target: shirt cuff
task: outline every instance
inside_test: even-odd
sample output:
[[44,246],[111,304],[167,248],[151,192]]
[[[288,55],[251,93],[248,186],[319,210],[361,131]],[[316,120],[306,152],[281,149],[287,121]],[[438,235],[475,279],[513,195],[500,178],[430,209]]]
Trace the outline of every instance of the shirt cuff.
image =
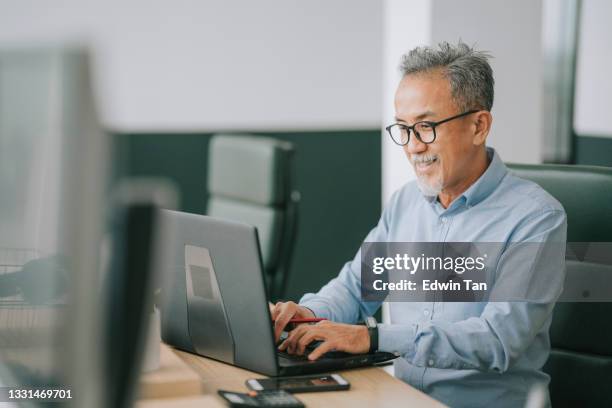
[[412,358],[415,353],[415,339],[418,328],[417,324],[407,325],[385,324],[378,324],[378,350],[393,353],[398,353],[405,358]]

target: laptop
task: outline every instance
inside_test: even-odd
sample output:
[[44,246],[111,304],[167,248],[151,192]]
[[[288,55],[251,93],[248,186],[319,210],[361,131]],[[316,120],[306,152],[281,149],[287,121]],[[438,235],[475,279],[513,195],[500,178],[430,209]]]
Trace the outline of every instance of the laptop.
[[357,355],[334,351],[327,353],[314,362],[302,356],[278,352],[274,339],[272,319],[269,311],[260,250],[256,227],[228,220],[174,211],[164,210],[161,216],[161,224],[166,237],[165,245],[171,245],[167,262],[162,268],[164,279],[161,298],[162,338],[164,342],[179,349],[221,361],[270,376],[300,375],[333,371],[384,363],[396,358],[394,353],[378,352]]

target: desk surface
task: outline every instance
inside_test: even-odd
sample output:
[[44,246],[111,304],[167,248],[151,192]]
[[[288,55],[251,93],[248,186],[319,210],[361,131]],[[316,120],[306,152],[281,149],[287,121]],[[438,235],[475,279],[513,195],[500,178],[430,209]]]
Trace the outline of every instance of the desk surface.
[[[295,394],[308,407],[378,407],[394,407],[408,405],[415,408],[443,407],[444,405],[438,402],[421,392],[390,375],[381,368],[373,367],[349,370],[339,372],[351,383],[350,391],[344,391]],[[142,400],[138,403],[137,408],[190,407],[226,407],[225,402],[217,394],[217,389],[223,389],[241,392],[246,392],[245,380],[252,378],[262,378],[261,374],[256,373],[213,360],[177,350],[173,350],[184,362],[199,375],[201,382],[201,391],[203,395],[168,399],[154,399]]]

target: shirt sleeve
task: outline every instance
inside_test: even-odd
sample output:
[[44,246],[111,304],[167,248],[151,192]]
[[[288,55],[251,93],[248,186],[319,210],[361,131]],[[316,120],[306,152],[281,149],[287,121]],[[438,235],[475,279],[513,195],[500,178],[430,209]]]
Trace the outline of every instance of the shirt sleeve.
[[547,284],[539,287],[537,298],[531,297],[526,301],[488,302],[480,315],[455,322],[434,319],[424,324],[397,325],[379,324],[379,349],[383,351],[398,352],[413,365],[458,369],[477,369],[483,371],[505,372],[516,361],[544,327],[550,325],[554,304],[562,290],[565,274],[565,248],[567,224],[564,210],[550,209],[539,213],[521,223],[512,238],[512,242],[527,243],[542,243],[545,250],[538,251],[530,268],[515,269],[512,261],[523,257],[526,246],[512,246],[504,252],[496,271],[498,280],[519,278],[526,282],[537,274],[537,280]]
[[[383,302],[365,302],[361,300],[361,247],[353,259],[345,264],[337,277],[333,279],[319,290],[316,294],[312,293],[305,294],[299,301],[300,305],[307,307],[318,317],[325,318],[336,322],[355,323],[375,313]],[[388,228],[397,200],[398,192],[396,192],[385,209],[376,227],[372,229],[365,239],[364,242],[387,242]]]

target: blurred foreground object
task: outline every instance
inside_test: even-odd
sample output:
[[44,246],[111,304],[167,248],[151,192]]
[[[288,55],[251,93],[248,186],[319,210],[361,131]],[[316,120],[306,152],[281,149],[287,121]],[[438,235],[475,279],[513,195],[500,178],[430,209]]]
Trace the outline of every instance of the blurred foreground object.
[[88,53],[83,47],[54,47],[0,50],[0,223],[3,227],[0,233],[1,263],[0,290],[0,380],[6,386],[43,386],[71,390],[71,398],[62,401],[68,405],[96,407],[104,406],[99,347],[99,333],[101,318],[99,306],[98,255],[104,215],[104,191],[106,187],[107,141],[97,123],[91,87]]
[[[173,207],[172,193],[159,194],[159,190],[168,190],[162,183],[133,181],[113,192],[108,178],[109,140],[98,124],[91,84],[88,52],[84,47],[61,47],[0,50],[0,226],[0,385],[19,388],[40,387],[69,390],[69,397],[54,399],[62,406],[87,407],[130,406],[135,395],[135,387],[155,284],[154,265],[162,252],[156,245],[156,211],[159,206]],[[108,237],[110,252],[106,265],[101,260],[103,235]],[[47,402],[27,401],[42,405]]]

